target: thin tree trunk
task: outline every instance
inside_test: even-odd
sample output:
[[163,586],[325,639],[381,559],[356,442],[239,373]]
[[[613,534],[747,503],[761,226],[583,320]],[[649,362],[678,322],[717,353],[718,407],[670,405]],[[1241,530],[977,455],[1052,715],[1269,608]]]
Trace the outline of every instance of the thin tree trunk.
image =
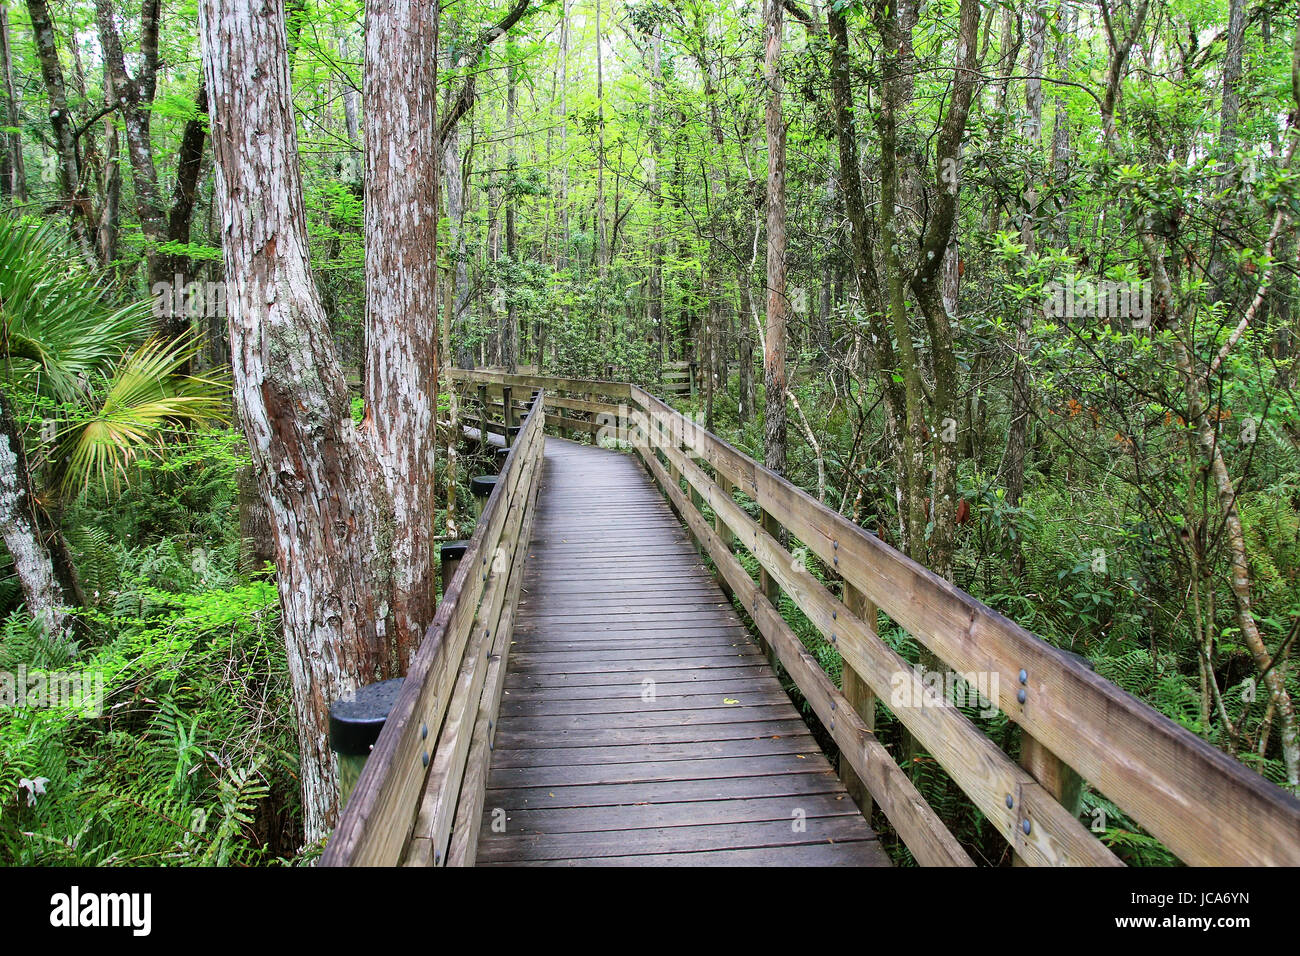
[[74,137],[73,118],[68,107],[66,87],[58,50],[53,22],[46,0],[26,0],[48,102],[49,113],[58,163],[58,175],[62,200],[68,209],[73,237],[87,264],[93,268],[99,265],[96,259],[93,236],[97,220],[83,177]]
[[[840,190],[844,198],[853,262],[854,287],[860,306],[867,315],[869,332],[868,349],[885,405],[886,433],[900,487],[908,468],[904,453],[906,396],[897,378],[897,363],[890,331],[885,321],[886,309],[875,265],[875,254],[871,241],[859,163],[858,136],[849,67],[849,41],[847,24],[842,12],[831,9],[828,13],[830,41],[830,75],[839,153]],[[906,541],[907,518],[905,508],[899,507],[901,540]]]
[[781,0],[765,0],[765,76],[768,93],[766,109],[767,156],[767,305],[764,364],[766,397],[765,442],[765,465],[782,476],[786,471],[787,448],[786,381],[786,331],[788,304],[786,293],[786,196],[785,131],[782,106],[783,85],[780,70],[783,10]]
[[[1228,191],[1237,167],[1234,156],[1238,138],[1237,130],[1241,99],[1240,89],[1243,72],[1244,41],[1246,22],[1246,0],[1230,0],[1226,42],[1222,67],[1223,85],[1220,114],[1219,150],[1220,162],[1224,170],[1218,181],[1218,191]],[[1209,293],[1210,302],[1222,298],[1228,269],[1227,259],[1216,233],[1208,272],[1211,282]]]
[[[1057,95],[1054,99],[1054,124],[1052,146],[1052,179],[1058,190],[1064,189],[1063,184],[1068,175],[1070,160],[1070,125],[1064,97]],[[1057,15],[1058,36],[1054,56],[1057,77],[1065,77],[1069,70],[1071,42],[1077,15],[1074,9],[1062,4]],[[1058,247],[1066,247],[1069,242],[1069,219],[1067,211],[1071,197],[1065,193],[1057,193],[1057,210],[1053,220],[1052,235],[1054,244]]]
[[[596,259],[597,271],[602,283],[606,273],[608,252],[604,187],[605,148],[604,125],[604,107],[603,94],[604,84],[602,14],[601,0],[595,0],[595,42],[597,90],[597,180],[596,203],[596,234],[597,238]],[[599,295],[598,308],[603,311],[603,287]]]
[[8,398],[0,391],[0,534],[12,559],[28,612],[35,618],[48,640],[57,640],[67,636],[70,622],[64,606],[64,596],[56,575],[53,558],[43,539],[34,503],[30,474],[21,435],[9,407]]
[[[1031,398],[1027,359],[1034,306],[1030,299],[1020,307],[1010,385],[1011,410],[1007,442],[1001,471],[1008,505],[1018,508],[1023,494],[1029,431]],[[1041,78],[1045,56],[1046,22],[1044,7],[1036,6],[1030,10],[1025,90],[1029,119],[1025,131],[1031,149],[1036,153],[1041,149],[1041,124],[1043,99]],[[1032,258],[1036,253],[1037,189],[1032,182],[1027,187],[1021,212],[1022,218],[1020,240],[1025,246],[1025,259]],[[1023,559],[1017,537],[1016,573],[1022,572]]]
[[[16,130],[22,127],[15,90],[10,33],[7,3],[0,0],[0,69],[3,73],[6,124]],[[21,134],[16,131],[8,134],[8,164],[9,178],[8,187],[10,194],[19,203],[27,203],[26,175]]]
[[956,228],[960,178],[957,173],[961,144],[978,75],[977,38],[980,9],[979,0],[962,0],[960,7],[955,68],[950,98],[936,141],[935,199],[925,230],[921,250],[909,284],[924,317],[930,336],[934,383],[931,397],[934,426],[928,439],[934,462],[930,532],[924,549],[931,569],[941,576],[951,580],[955,540],[957,442],[955,432],[959,375],[951,319],[942,302],[941,269]]
[[[150,288],[172,281],[169,257],[159,254],[158,247],[167,241],[167,224],[160,200],[151,137],[151,121],[158,53],[157,36],[160,7],[159,0],[145,0],[142,16],[141,63],[134,78],[127,73],[124,53],[111,0],[96,0],[97,19],[109,89],[122,117],[136,203],[136,214],[147,245],[145,251]],[[189,325],[184,316],[169,315],[171,322],[163,331],[173,335]]]
[[[517,89],[514,48],[508,43],[506,50],[507,61],[506,136],[508,141],[506,162],[507,172],[512,179],[516,175],[517,163],[515,152],[515,122],[517,99]],[[501,330],[502,363],[508,373],[516,374],[519,350],[519,328],[516,298],[510,289],[506,291],[506,310],[503,315]],[[507,189],[505,200],[505,222],[506,256],[508,268],[514,270],[517,254],[516,216],[517,212],[517,192],[512,181]]]

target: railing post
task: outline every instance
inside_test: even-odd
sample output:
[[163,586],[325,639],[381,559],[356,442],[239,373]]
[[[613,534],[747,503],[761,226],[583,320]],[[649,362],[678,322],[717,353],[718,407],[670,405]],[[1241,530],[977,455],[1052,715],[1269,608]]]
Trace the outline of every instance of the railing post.
[[[1043,744],[1022,730],[1020,764],[1034,779],[1072,815],[1077,817],[1081,801],[1082,779]],[[1012,864],[1017,867],[1029,865],[1017,854],[1013,854]]]
[[[1081,806],[1082,790],[1082,778],[1042,743],[1022,729],[1021,734],[1020,765],[1073,816],[1077,817]],[[1090,670],[1094,669],[1092,663],[1086,658],[1068,651],[1062,651]],[[1019,855],[1013,855],[1013,867],[1026,865]]]
[[440,550],[440,569],[442,592],[444,596],[448,591],[450,583],[468,547],[468,540],[454,540],[441,543]]
[[506,447],[510,447],[513,443],[513,439],[512,428],[513,424],[512,391],[511,386],[503,385],[502,390],[503,412],[503,431]]
[[486,448],[488,444],[488,433],[487,429],[488,421],[487,388],[486,384],[481,383],[477,387],[480,405],[480,449]]
[[[760,587],[770,603],[779,611],[780,588],[778,583],[760,563]],[[763,530],[779,541],[781,534],[781,527],[777,519],[766,511],[761,510],[761,525]]]
[[[702,510],[703,497],[693,483],[688,483],[688,489],[690,496],[691,503],[695,506],[697,510]],[[697,456],[689,449],[685,449],[684,454],[699,467],[701,459]]]
[[[715,508],[714,528],[723,545],[728,551],[732,550],[735,538],[734,534]],[[716,473],[715,480],[719,494],[727,498],[732,497],[735,486],[731,481],[720,473]],[[732,598],[733,592],[723,576],[719,572],[717,579],[721,589],[728,599]]]
[[340,807],[345,805],[358,781],[367,758],[384,725],[403,683],[402,677],[361,686],[353,697],[334,701],[329,708],[329,741],[331,749],[336,753],[339,765]]
[[[759,562],[759,583],[760,589],[777,614],[780,615],[780,585]],[[760,510],[760,524],[763,529],[780,543],[782,529],[777,519],[765,510]],[[760,635],[759,642],[771,666],[776,669],[779,662],[779,655],[766,639]]]
[[[848,702],[871,730],[875,730],[875,696],[866,683],[849,664],[846,660],[843,664],[841,690]],[[843,587],[844,604],[850,612],[866,625],[873,637],[877,635],[878,623],[878,610],[875,604],[845,580]],[[873,801],[865,784],[841,756],[840,761],[840,775],[848,792],[857,803],[863,815],[869,822],[872,815]]]
[[476,521],[480,518],[487,501],[497,484],[498,476],[494,475],[480,475],[472,478],[470,484],[471,492],[474,499],[474,509]]

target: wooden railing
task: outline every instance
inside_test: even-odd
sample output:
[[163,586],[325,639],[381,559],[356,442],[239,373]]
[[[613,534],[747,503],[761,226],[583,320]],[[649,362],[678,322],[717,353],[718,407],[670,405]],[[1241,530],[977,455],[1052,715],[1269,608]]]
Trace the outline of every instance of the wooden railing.
[[[544,419],[540,403],[525,418],[454,576],[405,678],[402,688],[322,857],[321,865],[473,865],[479,830],[493,734],[504,682],[506,662],[543,461]],[[514,418],[497,424],[505,432]]]
[[[971,861],[872,732],[876,706],[888,708],[1006,840],[1020,863],[1035,865],[1120,865],[1116,857],[1076,818],[1079,776],[1088,781],[1182,860],[1193,865],[1300,865],[1300,801],[1096,674],[1074,656],[1056,649],[879,540],[635,385],[587,380],[458,371],[451,376],[459,389],[490,391],[504,409],[512,390],[542,389],[547,424],[581,436],[607,434],[629,442],[717,569],[721,584],[749,614],[771,657],[779,660],[839,746],[848,784],[876,802],[920,864],[969,865]],[[917,640],[942,665],[992,696],[991,702],[1022,730],[1019,764],[960,712],[933,694],[925,678],[878,636],[881,613]],[[836,687],[776,610],[783,591],[844,658],[842,688]],[[824,585],[795,553],[800,546],[820,559],[833,583]],[[756,582],[736,557],[736,549],[748,550],[761,568]],[[758,507],[760,519],[751,518],[743,503]]]

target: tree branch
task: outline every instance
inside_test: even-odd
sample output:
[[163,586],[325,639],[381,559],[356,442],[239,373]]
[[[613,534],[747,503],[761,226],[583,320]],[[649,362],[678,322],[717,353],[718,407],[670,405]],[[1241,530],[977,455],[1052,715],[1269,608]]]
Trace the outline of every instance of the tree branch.
[[440,123],[438,136],[440,144],[445,143],[455,126],[472,108],[476,95],[476,75],[472,71],[490,44],[505,34],[531,10],[531,0],[516,0],[514,7],[494,26],[482,32],[475,43],[456,63],[457,68],[470,68],[471,72],[465,78],[460,89],[453,100],[450,110]]

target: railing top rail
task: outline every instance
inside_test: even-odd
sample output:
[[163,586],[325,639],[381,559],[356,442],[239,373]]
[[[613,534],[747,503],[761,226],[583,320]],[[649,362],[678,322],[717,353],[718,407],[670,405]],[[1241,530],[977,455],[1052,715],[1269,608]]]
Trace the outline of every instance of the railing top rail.
[[529,374],[515,374],[494,370],[472,370],[453,368],[448,370],[448,377],[454,381],[508,385],[566,391],[592,392],[618,398],[630,398],[631,390],[629,383],[594,379],[544,376]]
[[1186,862],[1198,864],[1300,864],[1300,800],[962,590],[912,560],[634,384],[631,398],[648,412],[669,417],[692,448],[786,526],[804,544],[958,673],[979,672],[998,674],[999,708],[1132,816]]
[[[367,830],[381,815],[395,808],[383,804],[392,774],[414,774],[411,766],[404,766],[399,753],[449,632],[467,617],[472,617],[481,589],[474,586],[471,576],[481,564],[484,549],[496,547],[486,539],[497,512],[505,508],[508,481],[498,481],[485,504],[464,555],[411,662],[405,680],[347,804],[321,858],[322,865],[350,865],[377,861],[365,859]],[[531,434],[545,424],[541,401],[527,413],[517,441],[512,445],[500,472],[504,479],[521,466],[521,449],[528,447]],[[411,804],[409,821],[386,820],[384,826],[413,826],[416,806]],[[437,735],[438,727],[429,727],[429,747]]]

